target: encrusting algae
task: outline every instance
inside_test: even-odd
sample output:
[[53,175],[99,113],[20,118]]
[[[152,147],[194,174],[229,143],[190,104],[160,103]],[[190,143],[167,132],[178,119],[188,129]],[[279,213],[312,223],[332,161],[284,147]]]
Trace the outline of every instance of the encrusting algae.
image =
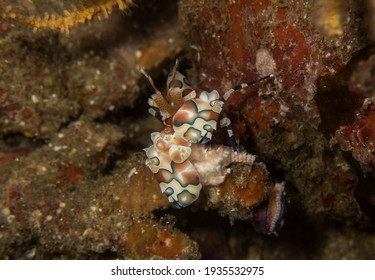
[[93,19],[94,18],[101,20],[103,15],[107,19],[112,12],[113,7],[117,5],[119,9],[123,11],[125,10],[135,2],[131,0],[86,0],[83,4],[77,5],[72,5],[72,11],[64,10],[63,15],[55,13],[51,14],[45,13],[45,15],[41,17],[18,14],[14,12],[12,6],[7,5],[4,9],[0,7],[0,16],[5,19],[12,20],[32,26],[35,31],[45,28],[47,29],[56,30],[69,34],[69,29],[79,24]]
[[[375,188],[375,153],[371,145],[375,143],[375,113],[373,59],[374,52],[363,25],[365,5],[357,5],[357,1],[300,1],[240,0],[236,1],[146,0],[133,2],[139,6],[123,6],[122,11],[132,11],[131,15],[122,18],[118,1],[90,0],[5,0],[0,2],[0,223],[0,255],[2,259],[341,259],[374,259],[375,251]],[[157,87],[164,91],[166,75],[178,57],[181,73],[187,74],[197,88],[225,90],[237,83],[275,72],[274,81],[232,96],[223,112],[231,119],[234,133],[243,149],[260,156],[254,166],[235,164],[222,185],[203,187],[199,198],[189,209],[171,209],[150,169],[145,164],[142,149],[150,144],[150,133],[161,129],[160,123],[147,112],[148,83],[136,69],[140,66],[155,79]],[[285,224],[277,237],[268,235],[281,215],[267,210],[271,203],[282,214],[281,200],[286,204]],[[229,145],[230,140],[224,127],[216,132],[214,145]],[[326,7],[327,23],[319,26],[325,18],[316,11],[318,3]],[[21,18],[34,19],[33,25],[22,22]],[[362,105],[366,98],[374,101]],[[263,234],[256,233],[252,225]],[[113,11],[108,20],[103,19]]]

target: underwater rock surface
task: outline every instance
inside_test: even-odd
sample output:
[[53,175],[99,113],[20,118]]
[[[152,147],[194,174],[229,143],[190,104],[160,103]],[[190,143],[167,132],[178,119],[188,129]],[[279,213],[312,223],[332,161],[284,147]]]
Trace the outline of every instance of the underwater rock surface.
[[[48,28],[34,28],[17,19],[27,16],[62,15],[61,11],[83,10],[78,1],[20,0],[12,1],[0,0],[0,258],[5,259],[350,259],[375,259],[374,103],[374,48],[367,22],[373,12],[354,1],[295,1],[243,0],[235,1],[189,0],[137,1],[122,14],[114,3],[108,19],[94,19],[69,27],[69,34]],[[167,75],[177,57],[181,62],[180,71],[187,75],[194,86],[207,90],[217,90],[221,95],[232,86],[272,73],[276,76],[270,81],[247,88],[230,97],[222,112],[232,120],[234,133],[241,147],[258,157],[266,165],[233,164],[231,173],[221,185],[203,187],[199,200],[190,207],[182,210],[172,209],[153,175],[145,165],[142,149],[151,144],[150,133],[161,130],[162,125],[147,112],[151,90],[138,69],[142,67],[153,77],[158,88],[164,89]],[[257,233],[253,228],[254,209],[266,201],[275,183],[285,180],[286,208],[283,225],[276,236]],[[214,144],[230,146],[225,129],[219,129],[213,138]],[[106,5],[116,1],[84,1],[86,5]]]

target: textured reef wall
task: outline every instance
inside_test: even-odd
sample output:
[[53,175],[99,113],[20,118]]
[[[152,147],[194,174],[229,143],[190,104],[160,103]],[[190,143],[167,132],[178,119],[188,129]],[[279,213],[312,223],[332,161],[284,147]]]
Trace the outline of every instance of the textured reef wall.
[[[71,1],[25,0],[10,1],[0,0],[0,258],[27,259],[106,259],[110,258],[145,259],[190,259],[205,258],[228,259],[373,259],[375,255],[375,189],[374,62],[372,1],[253,1],[249,0],[229,1],[137,1],[128,8],[118,9],[121,1]],[[196,87],[223,92],[236,85],[274,72],[275,78],[235,94],[228,100],[223,111],[232,120],[234,133],[241,147],[257,156],[268,168],[233,164],[231,173],[222,185],[204,187],[198,201],[188,208],[181,210],[171,208],[149,169],[145,167],[143,149],[151,144],[150,133],[161,129],[161,124],[147,113],[150,90],[147,81],[138,71],[140,65],[153,77],[159,90],[164,88],[167,75],[177,57],[181,62],[180,71],[186,73]],[[284,223],[277,236],[257,234],[252,227],[253,209],[267,197],[275,181],[286,180],[287,208]],[[85,15],[82,23],[71,23],[68,35],[65,28],[48,28],[60,16],[69,16],[76,10]],[[214,134],[214,144],[229,145],[225,130]],[[36,29],[26,19],[44,18]],[[92,19],[82,12],[94,8],[98,11]]]

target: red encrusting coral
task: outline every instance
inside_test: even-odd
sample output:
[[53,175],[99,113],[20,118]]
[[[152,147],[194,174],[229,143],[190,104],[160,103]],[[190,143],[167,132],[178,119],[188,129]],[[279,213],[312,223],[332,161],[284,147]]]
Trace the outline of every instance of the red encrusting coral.
[[171,231],[159,225],[156,225],[147,221],[138,221],[131,226],[125,238],[125,249],[133,259],[148,259],[152,258],[173,259],[186,259],[189,255],[187,248],[192,248],[189,250],[196,250],[196,247],[187,244],[192,241],[189,241],[186,235],[176,230]]
[[[229,3],[224,1],[207,1],[195,3],[185,2],[181,4],[182,18],[186,35],[190,41],[199,46],[201,59],[196,65],[201,73],[200,82],[205,88],[216,89],[222,93],[231,86],[273,72],[276,77],[271,81],[264,82],[231,97],[224,112],[233,122],[233,129],[241,144],[254,154],[262,154],[283,170],[286,177],[299,191],[301,201],[309,214],[324,212],[329,213],[335,218],[352,219],[360,219],[367,224],[367,215],[361,211],[354,193],[359,181],[355,169],[343,158],[342,154],[330,151],[329,139],[325,138],[318,129],[321,121],[321,113],[318,108],[316,99],[318,78],[336,73],[348,63],[354,53],[365,46],[366,39],[362,37],[363,29],[359,22],[340,22],[340,31],[331,36],[321,30],[321,22],[312,17],[314,5],[310,2],[292,1],[285,5],[278,1],[252,1],[242,0]],[[345,18],[356,18],[360,12],[354,2],[347,3]],[[338,203],[333,203],[331,208],[323,207],[321,198],[331,194]],[[350,181],[340,179],[339,175],[345,171]],[[338,14],[332,13],[327,20],[336,20]],[[342,205],[349,205],[345,212]],[[208,30],[203,35],[199,30]]]
[[347,126],[341,127],[336,133],[335,137],[339,144],[342,149],[346,151],[350,151],[357,160],[366,167],[366,166],[371,169],[375,167],[375,105],[372,100],[366,99],[364,104],[360,112],[356,116],[355,122]]
[[[76,0],[60,2],[40,1],[37,9],[34,1],[13,0],[8,15],[29,15],[37,19],[48,11],[48,16],[35,22],[40,27],[37,32],[7,16],[0,18],[0,136],[0,190],[0,254],[1,258],[36,259],[60,258],[85,259],[91,258],[151,259],[242,258],[373,258],[375,250],[373,232],[365,230],[374,226],[373,153],[375,112],[372,103],[365,105],[354,118],[345,118],[361,106],[364,98],[373,96],[372,70],[373,59],[369,59],[356,68],[350,81],[350,91],[331,95],[322,89],[327,83],[317,84],[318,79],[330,77],[340,84],[347,78],[339,71],[350,66],[349,60],[368,44],[363,23],[364,9],[353,0],[346,1],[344,9],[334,8],[338,1],[316,3],[331,6],[330,14],[321,9],[321,16],[316,15],[315,1],[246,1],[137,1],[132,15],[115,13],[105,21],[92,21],[70,28],[70,36],[41,28],[41,23],[54,25],[51,15],[66,10],[73,4],[83,13]],[[141,150],[150,144],[150,132],[161,130],[156,121],[145,115],[146,86],[136,67],[141,65],[156,78],[157,87],[171,67],[177,56],[182,63],[181,71],[196,79],[200,87],[209,90],[218,90],[221,94],[234,85],[272,73],[275,78],[233,94],[223,112],[231,119],[240,146],[259,157],[268,166],[232,164],[232,172],[221,186],[204,186],[199,200],[189,209],[178,211],[171,209],[156,180],[145,166]],[[265,202],[273,187],[272,177],[286,181],[288,211],[284,227],[277,238],[257,235],[251,227],[253,209]],[[216,144],[229,145],[225,130],[215,140]],[[327,120],[335,124],[328,129],[326,119],[339,115],[341,121]],[[325,99],[324,112],[316,100]],[[340,127],[334,141],[330,142],[332,134]],[[10,1],[1,1],[3,8],[10,5]],[[350,100],[357,100],[349,111]],[[90,1],[99,5],[108,1]],[[354,159],[341,151],[350,151]],[[191,63],[194,68],[185,72]]]

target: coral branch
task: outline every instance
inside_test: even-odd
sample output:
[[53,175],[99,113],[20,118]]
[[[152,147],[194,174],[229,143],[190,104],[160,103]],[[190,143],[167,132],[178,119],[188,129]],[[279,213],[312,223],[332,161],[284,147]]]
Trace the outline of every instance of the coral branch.
[[112,13],[113,7],[117,5],[120,10],[125,10],[135,2],[132,0],[87,0],[84,5],[73,5],[71,11],[65,10],[63,15],[57,14],[46,14],[40,17],[36,16],[27,16],[18,14],[14,12],[11,6],[7,6],[1,11],[0,16],[5,19],[14,20],[28,25],[33,27],[35,32],[36,31],[43,28],[54,30],[60,30],[68,35],[70,28],[95,18],[101,20],[103,14],[106,19]]

